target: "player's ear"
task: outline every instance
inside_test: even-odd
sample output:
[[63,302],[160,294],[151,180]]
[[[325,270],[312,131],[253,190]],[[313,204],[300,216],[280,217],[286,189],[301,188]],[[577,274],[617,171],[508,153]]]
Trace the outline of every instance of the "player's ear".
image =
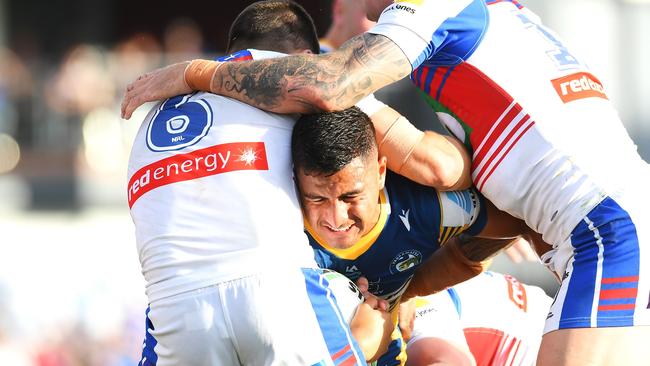
[[385,183],[386,174],[387,166],[387,158],[384,156],[380,155],[378,159],[378,184],[381,190],[382,188],[383,190]]

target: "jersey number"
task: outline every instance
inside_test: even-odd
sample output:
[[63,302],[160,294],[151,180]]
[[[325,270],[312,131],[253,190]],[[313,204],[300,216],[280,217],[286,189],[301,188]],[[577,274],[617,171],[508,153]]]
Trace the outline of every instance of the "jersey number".
[[518,14],[518,18],[528,27],[534,27],[539,32],[541,36],[553,45],[553,48],[547,51],[547,54],[553,61],[559,69],[568,69],[579,65],[579,62],[557,38],[546,28],[542,25],[535,23],[523,14]]

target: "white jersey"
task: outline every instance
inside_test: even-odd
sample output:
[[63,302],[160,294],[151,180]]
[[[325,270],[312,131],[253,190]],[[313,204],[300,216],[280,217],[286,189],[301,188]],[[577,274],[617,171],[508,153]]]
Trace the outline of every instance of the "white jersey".
[[541,340],[546,316],[552,299],[539,288],[522,284],[512,276],[489,272],[485,272],[474,278],[453,287],[446,291],[416,299],[416,316],[412,337],[408,342],[408,346],[424,338],[431,337],[444,339],[461,348],[468,347],[479,365],[534,365]]
[[[397,43],[413,65],[412,78],[450,131],[468,146],[473,155],[472,178],[479,190],[500,209],[525,220],[528,225],[542,234],[547,242],[556,245],[566,240],[583,217],[607,196],[639,205],[636,194],[642,190],[638,181],[645,182],[650,176],[648,166],[640,157],[606,94],[605,87],[580,58],[570,52],[556,35],[542,24],[537,16],[512,0],[398,0],[383,12],[377,24],[370,32],[384,35]],[[564,256],[554,264],[560,275],[568,259]]]
[[[150,301],[258,273],[265,268],[275,266],[316,267],[311,249],[303,232],[303,222],[292,177],[290,143],[295,117],[272,114],[228,98],[205,93],[173,97],[153,107],[139,131],[132,149],[128,171],[128,200],[136,230],[137,247]],[[249,50],[255,58],[273,53]]]

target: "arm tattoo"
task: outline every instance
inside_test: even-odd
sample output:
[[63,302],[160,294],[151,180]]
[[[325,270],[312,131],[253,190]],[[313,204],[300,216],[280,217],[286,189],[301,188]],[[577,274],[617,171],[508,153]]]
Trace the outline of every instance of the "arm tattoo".
[[504,239],[492,239],[473,237],[462,235],[459,238],[459,248],[468,259],[477,262],[483,261],[493,257],[501,250],[506,248],[512,244],[518,238]]
[[408,59],[394,43],[384,36],[365,33],[350,40],[337,51],[319,56],[302,54],[281,58],[247,62],[235,62],[226,64],[214,79],[212,88],[215,92],[241,100],[264,109],[287,112],[317,111],[324,108],[341,109],[351,106],[358,100],[383,86],[398,80],[409,74],[411,69]]

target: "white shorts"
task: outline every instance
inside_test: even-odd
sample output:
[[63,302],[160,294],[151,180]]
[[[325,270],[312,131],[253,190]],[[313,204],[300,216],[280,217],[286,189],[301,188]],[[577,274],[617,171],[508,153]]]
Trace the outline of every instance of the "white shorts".
[[569,239],[547,254],[542,258],[551,259],[550,263],[562,281],[547,318],[545,333],[558,329],[581,328],[643,326],[650,326],[650,246],[650,220],[646,220],[648,208],[642,204],[646,199],[648,193],[644,192],[638,196],[626,195],[625,205],[621,204],[621,199],[606,198],[585,217],[573,231]]
[[298,269],[271,272],[235,280],[154,301],[147,311],[147,328],[140,365],[179,366],[217,365],[221,366],[236,365],[365,365],[364,356],[357,345],[328,285],[327,278],[320,269]]

